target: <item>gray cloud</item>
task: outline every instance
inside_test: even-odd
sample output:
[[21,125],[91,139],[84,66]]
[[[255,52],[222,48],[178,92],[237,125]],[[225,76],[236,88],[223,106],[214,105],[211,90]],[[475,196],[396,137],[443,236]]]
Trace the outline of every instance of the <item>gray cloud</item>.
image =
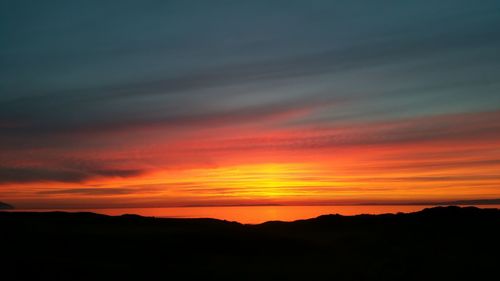
[[0,184],[11,183],[17,183],[38,182],[43,181],[77,183],[93,178],[104,177],[127,177],[136,176],[142,174],[143,170],[131,170],[109,169],[89,169],[83,170],[63,168],[50,168],[28,167],[4,167],[0,167]]
[[214,149],[227,150],[262,149],[302,149],[335,148],[354,146],[375,145],[393,145],[417,143],[437,141],[458,142],[485,140],[500,140],[500,112],[480,112],[463,115],[458,114],[431,116],[423,118],[411,118],[392,121],[380,121],[376,122],[344,124],[338,127],[333,126],[324,128],[328,132],[314,136],[299,136],[292,138],[242,138],[219,142],[213,146],[207,145],[208,150]]
[[[423,96],[432,89],[437,98],[450,85],[465,81],[474,80],[476,84],[484,84],[498,68],[498,53],[495,48],[500,42],[498,34],[498,22],[492,19],[492,12],[499,7],[488,2],[481,5],[456,4],[454,11],[444,4],[435,5],[431,8],[411,2],[404,5],[393,2],[383,9],[376,7],[371,8],[391,16],[374,15],[347,2],[336,3],[318,2],[322,9],[305,10],[300,4],[285,5],[283,19],[293,26],[317,27],[318,36],[311,41],[312,48],[299,48],[299,42],[311,35],[290,34],[282,39],[290,47],[290,51],[273,47],[283,44],[277,40],[260,41],[264,48],[244,49],[256,43],[239,38],[243,47],[235,50],[210,37],[219,38],[225,32],[239,34],[232,27],[220,22],[208,22],[222,29],[215,29],[205,35],[195,23],[187,27],[190,31],[183,40],[191,44],[187,56],[202,52],[198,61],[187,59],[180,61],[173,59],[166,39],[177,34],[176,30],[157,31],[145,34],[148,43],[114,44],[111,40],[101,47],[115,70],[107,74],[98,50],[87,54],[90,65],[76,54],[92,47],[93,36],[114,30],[85,29],[85,14],[76,16],[78,20],[66,31],[56,22],[46,21],[48,31],[51,27],[69,37],[88,36],[89,43],[61,49],[59,53],[70,55],[60,57],[76,73],[76,77],[66,77],[66,70],[47,63],[54,72],[44,80],[30,76],[24,81],[4,84],[4,94],[0,96],[0,119],[21,126],[2,128],[3,135],[33,135],[39,137],[61,131],[69,133],[87,129],[108,130],[122,127],[126,124],[190,122],[200,116],[235,113],[235,123],[238,119],[238,113],[246,104],[235,104],[230,107],[219,107],[218,101],[241,95],[255,95],[263,107],[272,106],[261,92],[283,97],[278,102],[288,103],[287,94],[279,93],[270,85],[290,84],[279,91],[287,92],[304,84],[316,84],[315,76],[330,75],[332,82],[322,81],[321,87],[329,90],[320,95],[312,95],[310,91],[300,92],[301,98],[318,99],[346,97],[360,104],[341,112],[348,118],[365,115],[368,120],[381,114],[401,113],[394,109],[393,98],[403,94],[404,100],[413,100],[416,94]],[[147,11],[143,8],[123,11],[126,15],[138,13],[140,28],[160,25],[166,19],[156,11]],[[327,11],[337,14],[344,9],[367,16],[350,28],[360,31],[360,35],[352,35],[339,27],[351,22],[340,15],[333,19]],[[212,50],[205,55],[196,44],[197,40],[207,40],[222,50],[217,57],[225,63],[209,63]],[[158,59],[166,56],[172,60],[163,61],[164,67],[154,67],[143,56],[153,50]],[[271,11],[264,11],[270,27],[285,28],[272,20],[279,5],[264,5]],[[11,62],[9,72],[26,67],[11,57],[27,55],[20,51],[4,55]],[[408,104],[408,109],[418,104],[419,111],[433,102],[418,99]],[[255,24],[246,13],[239,24],[252,30]],[[217,12],[208,7],[210,11],[223,14],[225,9],[242,13],[241,7],[229,5]],[[320,16],[323,24],[317,25],[306,21],[308,15]],[[181,13],[190,13],[182,3],[173,2],[172,6],[179,7]],[[466,108],[475,104],[462,96],[460,105]],[[38,59],[51,49],[40,48],[39,53],[29,54]],[[62,11],[41,7],[48,17]],[[403,93],[396,85],[402,82],[395,79],[410,82]],[[413,21],[398,15],[421,16],[423,21]],[[487,90],[475,91],[477,97],[492,96]],[[262,3],[258,2],[246,9],[261,11]],[[131,48],[124,58],[118,53],[124,48]],[[86,16],[111,24],[99,15]],[[371,77],[382,76],[386,81],[373,82]],[[70,5],[60,5],[59,9],[76,10]],[[441,17],[435,17],[433,8],[442,10]],[[297,15],[298,22],[291,21],[287,14]],[[121,22],[127,19],[118,13],[116,21]],[[151,69],[134,68],[136,62]],[[86,75],[94,75],[92,80],[81,79]],[[364,83],[370,84],[368,90],[358,85]],[[249,50],[255,59],[246,58]],[[171,9],[157,3],[159,9]],[[255,92],[247,92],[246,88],[255,88]],[[12,5],[15,12],[22,8]],[[456,71],[466,66],[464,73]],[[4,17],[15,22],[13,16]],[[89,8],[93,3],[81,5]],[[75,28],[75,34],[71,35],[71,28]],[[135,6],[132,2],[125,6]],[[127,40],[128,35],[119,40]],[[348,86],[339,87],[343,83]]]
[[123,188],[77,188],[73,189],[68,189],[46,190],[38,192],[38,194],[43,195],[51,195],[66,194],[89,195],[103,196],[110,195],[118,195],[131,194],[139,192],[143,192],[142,190]]

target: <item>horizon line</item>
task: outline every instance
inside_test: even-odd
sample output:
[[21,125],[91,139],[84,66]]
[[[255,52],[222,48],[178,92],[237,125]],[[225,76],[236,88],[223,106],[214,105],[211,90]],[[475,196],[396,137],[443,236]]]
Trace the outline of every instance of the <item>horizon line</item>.
[[350,203],[341,203],[337,202],[323,203],[307,203],[309,204],[293,203],[288,204],[280,203],[233,204],[192,204],[172,206],[95,206],[67,206],[63,207],[59,206],[49,207],[41,207],[21,208],[14,206],[15,209],[22,210],[40,210],[63,209],[69,210],[74,209],[133,209],[156,208],[177,208],[226,207],[293,207],[291,206],[300,207],[329,206],[420,206],[458,205],[500,205],[500,198],[493,199],[484,199],[462,200],[447,201],[431,202],[427,201],[421,202],[372,202]]

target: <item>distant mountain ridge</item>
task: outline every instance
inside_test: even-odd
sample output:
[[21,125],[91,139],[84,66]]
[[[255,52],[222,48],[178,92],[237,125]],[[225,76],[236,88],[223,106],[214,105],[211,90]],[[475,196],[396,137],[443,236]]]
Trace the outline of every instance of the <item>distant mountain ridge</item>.
[[452,205],[495,205],[499,204],[500,206],[500,199],[477,199],[473,200],[460,200],[456,201],[444,202],[441,204]]
[[0,202],[0,210],[5,210],[14,209],[14,207],[13,206],[6,203]]

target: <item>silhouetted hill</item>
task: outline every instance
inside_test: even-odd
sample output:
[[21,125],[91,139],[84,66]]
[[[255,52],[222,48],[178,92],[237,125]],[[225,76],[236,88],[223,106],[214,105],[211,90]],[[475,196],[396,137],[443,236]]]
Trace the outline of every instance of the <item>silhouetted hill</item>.
[[496,276],[499,260],[498,255],[500,248],[500,210],[451,207],[439,207],[407,214],[364,215],[354,216],[326,215],[311,219],[292,222],[269,222],[257,225],[243,225],[238,223],[211,219],[175,219],[144,217],[135,215],[109,216],[87,213],[70,213],[58,212],[40,213],[0,212],[0,237],[3,261],[2,280],[208,280],[392,280],[485,280],[486,276]]
[[500,205],[500,199],[476,199],[474,200],[467,200],[451,201],[442,203],[439,205]]
[[13,206],[6,203],[0,202],[0,210],[5,210],[14,209],[14,207]]

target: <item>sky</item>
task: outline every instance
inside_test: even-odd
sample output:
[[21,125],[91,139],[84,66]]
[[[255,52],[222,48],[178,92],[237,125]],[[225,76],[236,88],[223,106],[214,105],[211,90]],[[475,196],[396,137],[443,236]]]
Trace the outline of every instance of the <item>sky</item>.
[[46,1],[4,0],[0,5],[0,200],[22,208],[81,208],[287,204],[332,204],[438,202],[449,200],[500,198],[500,1],[425,1],[346,1],[217,1]]

